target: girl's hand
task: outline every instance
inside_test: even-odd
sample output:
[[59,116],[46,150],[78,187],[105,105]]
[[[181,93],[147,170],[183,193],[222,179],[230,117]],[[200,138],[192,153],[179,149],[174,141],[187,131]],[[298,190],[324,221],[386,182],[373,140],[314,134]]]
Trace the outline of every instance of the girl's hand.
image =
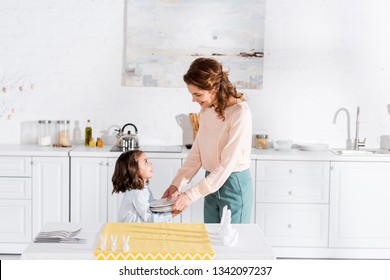
[[185,210],[187,207],[191,205],[192,201],[188,196],[186,193],[182,193],[177,199],[173,205],[172,208],[173,211],[177,210],[181,212]]
[[167,198],[167,200],[171,200],[173,196],[174,197],[177,197],[180,193],[177,188],[176,186],[172,185],[170,185],[164,193],[162,197],[163,198]]

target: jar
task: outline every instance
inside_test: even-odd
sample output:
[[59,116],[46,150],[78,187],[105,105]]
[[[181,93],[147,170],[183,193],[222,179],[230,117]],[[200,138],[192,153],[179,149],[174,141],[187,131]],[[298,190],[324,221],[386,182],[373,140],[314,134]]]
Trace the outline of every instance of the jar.
[[68,120],[59,120],[58,122],[57,120],[56,135],[56,146],[61,147],[71,147],[70,140],[70,121]]
[[49,146],[52,144],[51,125],[51,121],[49,120],[39,120],[38,123],[38,145],[41,146]]
[[258,149],[267,149],[268,147],[268,135],[266,134],[258,134],[257,136],[256,134],[256,138],[255,147]]
[[98,137],[96,143],[96,147],[100,147],[99,148],[103,147],[103,142],[101,137]]

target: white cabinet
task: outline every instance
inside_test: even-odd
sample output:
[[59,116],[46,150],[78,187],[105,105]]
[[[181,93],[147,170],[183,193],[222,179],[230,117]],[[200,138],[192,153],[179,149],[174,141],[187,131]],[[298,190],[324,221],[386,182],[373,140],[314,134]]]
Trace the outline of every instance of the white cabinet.
[[70,220],[73,222],[107,222],[107,215],[108,195],[110,183],[109,168],[114,163],[107,158],[97,158],[71,157],[71,210]]
[[267,238],[273,246],[302,247],[326,247],[328,242],[328,220],[329,186],[329,162],[313,161],[257,161],[256,178],[256,223],[259,224]]
[[265,235],[273,246],[300,247],[327,247],[328,225],[328,206],[319,204],[286,204],[258,203],[256,210],[257,211],[256,215],[258,223],[263,230]]
[[69,222],[69,157],[32,157],[32,174],[33,196],[32,194],[33,207],[32,211],[33,215],[33,236],[39,233],[39,232],[44,225],[49,222]]
[[40,230],[45,223],[50,222],[64,222],[69,221],[69,157],[40,157],[18,156],[0,156],[0,253],[20,253]]
[[[123,194],[112,194],[113,187],[111,181],[115,166],[116,158],[94,158],[72,157],[71,162],[71,222],[116,222]],[[149,154],[149,158],[154,167],[154,176],[150,181],[149,186],[155,198],[160,198],[170,183],[181,164],[181,160],[177,159],[155,158]],[[180,221],[180,215],[173,220]]]
[[31,239],[32,237],[32,195],[31,172],[31,157],[17,157],[1,156],[0,159],[0,241],[0,253],[20,253]]
[[330,209],[330,247],[337,248],[390,248],[390,162],[332,162],[331,167],[331,186]]

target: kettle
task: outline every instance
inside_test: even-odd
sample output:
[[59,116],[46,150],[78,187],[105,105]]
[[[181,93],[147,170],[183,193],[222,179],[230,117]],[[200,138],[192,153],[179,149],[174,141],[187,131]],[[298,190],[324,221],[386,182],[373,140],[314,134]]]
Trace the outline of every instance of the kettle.
[[[128,123],[123,126],[122,130],[119,130],[117,136],[117,146],[122,148],[125,150],[134,150],[139,148],[139,140],[137,135],[138,131],[136,126],[132,123]],[[129,130],[125,135],[125,127],[130,126],[134,127],[135,132],[133,135]]]

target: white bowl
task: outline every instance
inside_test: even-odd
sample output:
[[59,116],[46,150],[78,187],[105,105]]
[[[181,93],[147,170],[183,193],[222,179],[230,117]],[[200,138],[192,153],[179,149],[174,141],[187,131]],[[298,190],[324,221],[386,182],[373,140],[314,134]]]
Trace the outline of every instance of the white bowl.
[[275,142],[274,140],[273,147],[277,150],[290,150],[292,147],[292,141],[290,140],[276,140]]

